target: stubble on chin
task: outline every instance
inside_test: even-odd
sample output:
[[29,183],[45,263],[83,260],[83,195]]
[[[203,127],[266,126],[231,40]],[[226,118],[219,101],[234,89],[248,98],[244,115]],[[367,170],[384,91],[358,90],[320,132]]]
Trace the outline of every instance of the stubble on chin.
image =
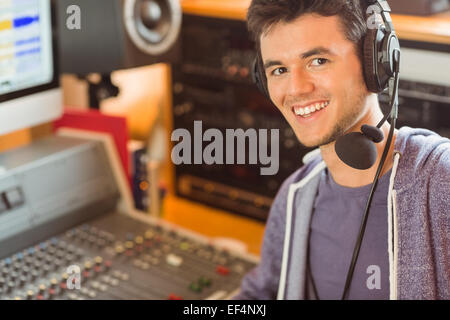
[[314,140],[309,141],[303,137],[301,132],[297,133],[297,138],[302,146],[308,148],[316,148],[325,146],[335,142],[337,139],[345,134],[358,122],[362,115],[364,107],[364,102],[366,97],[362,92],[354,101],[350,101],[347,103],[354,106],[352,107],[346,108],[347,112],[345,114],[341,114],[330,131],[326,135]]

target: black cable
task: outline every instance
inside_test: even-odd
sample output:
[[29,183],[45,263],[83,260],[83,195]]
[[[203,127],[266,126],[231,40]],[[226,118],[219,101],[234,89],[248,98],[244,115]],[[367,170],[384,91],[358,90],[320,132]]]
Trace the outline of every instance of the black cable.
[[354,250],[351,262],[348,272],[345,285],[343,294],[341,299],[344,300],[347,298],[348,292],[351,282],[358,257],[364,234],[367,222],[369,210],[373,197],[376,186],[377,187],[379,176],[381,172],[385,162],[393,136],[394,131],[395,127],[396,119],[394,118],[392,122],[389,134],[385,148],[372,186],[366,206],[359,232],[358,236]]
[[[374,192],[376,188],[378,183],[379,175],[380,175],[389,151],[391,145],[396,123],[398,111],[398,100],[397,96],[398,92],[399,77],[399,73],[395,72],[394,87],[391,102],[391,111],[390,113],[392,121],[388,137],[382,156],[381,160],[376,173],[369,196],[361,224],[357,240],[354,249],[351,262],[348,271],[345,284],[344,289],[341,300],[345,300],[347,298],[354,271],[359,254],[367,223],[370,206],[373,198]],[[388,118],[385,116],[386,120]],[[387,116],[389,117],[389,113]]]

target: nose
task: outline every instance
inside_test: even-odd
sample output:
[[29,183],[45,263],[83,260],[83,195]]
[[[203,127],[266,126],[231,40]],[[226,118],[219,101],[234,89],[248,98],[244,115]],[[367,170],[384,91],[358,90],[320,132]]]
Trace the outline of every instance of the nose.
[[314,91],[314,84],[310,76],[307,71],[300,67],[292,68],[292,69],[288,80],[286,94],[290,96],[297,96],[309,93]]

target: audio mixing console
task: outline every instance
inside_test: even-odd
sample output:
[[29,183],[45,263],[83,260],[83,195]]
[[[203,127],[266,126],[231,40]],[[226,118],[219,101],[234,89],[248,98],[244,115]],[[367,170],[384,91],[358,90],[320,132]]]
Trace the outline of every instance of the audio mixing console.
[[184,299],[221,299],[230,295],[240,284],[240,280],[244,273],[254,266],[254,263],[208,244],[197,241],[176,231],[157,225],[147,225],[120,214],[112,214],[71,229],[61,234],[24,249],[0,261],[0,299]]
[[5,170],[0,176],[0,241],[0,299],[68,299],[72,300],[91,299],[224,299],[232,296],[239,287],[243,275],[255,266],[257,261],[255,257],[214,245],[211,240],[158,219],[152,219],[136,212],[122,211],[121,191],[111,156],[104,142],[62,137],[50,137],[26,147],[0,154],[0,164]]

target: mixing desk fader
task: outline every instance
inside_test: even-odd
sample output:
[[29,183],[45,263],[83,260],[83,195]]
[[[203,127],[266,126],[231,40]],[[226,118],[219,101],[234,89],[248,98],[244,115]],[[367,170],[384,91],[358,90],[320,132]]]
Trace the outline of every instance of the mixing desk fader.
[[[124,214],[119,208],[120,192],[103,142],[61,137],[53,137],[36,144],[0,155],[0,165],[7,169],[0,177],[0,197],[5,209],[0,211],[0,299],[35,299],[39,300],[58,299],[225,299],[234,294],[240,285],[243,275],[256,265],[257,259],[213,245],[208,239],[159,220],[146,218],[136,213]],[[40,178],[43,172],[48,174],[45,185]]]

